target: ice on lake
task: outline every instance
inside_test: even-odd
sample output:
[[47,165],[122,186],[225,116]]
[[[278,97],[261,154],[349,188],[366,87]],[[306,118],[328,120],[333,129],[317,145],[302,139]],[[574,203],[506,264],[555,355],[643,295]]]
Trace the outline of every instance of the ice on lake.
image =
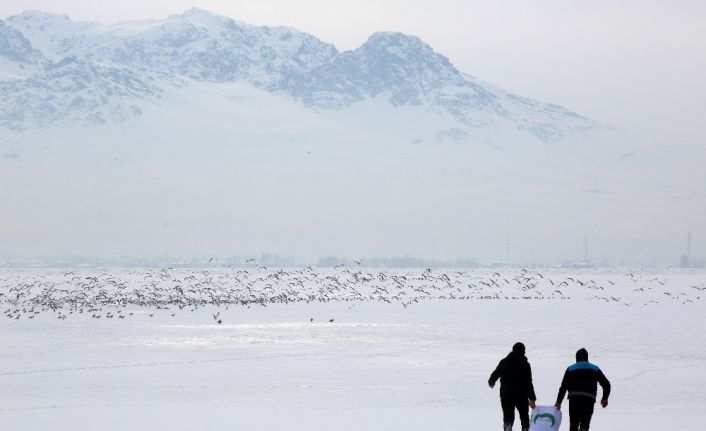
[[706,418],[706,288],[706,273],[674,270],[499,270],[382,269],[353,267],[332,269],[265,269],[79,270],[7,269],[0,271],[0,304],[6,316],[0,316],[0,420],[3,429],[45,430],[132,429],[385,430],[396,429],[491,430],[502,428],[498,392],[487,387],[489,373],[517,340],[526,342],[540,404],[553,404],[563,372],[578,348],[585,347],[614,385],[609,408],[596,410],[592,430],[661,430],[697,429]]

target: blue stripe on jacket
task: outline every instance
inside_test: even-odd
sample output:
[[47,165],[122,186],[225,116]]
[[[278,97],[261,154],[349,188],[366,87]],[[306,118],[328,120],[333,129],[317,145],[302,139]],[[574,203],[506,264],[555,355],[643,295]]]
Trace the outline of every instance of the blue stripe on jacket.
[[583,362],[578,362],[568,367],[568,371],[571,372],[578,370],[582,370],[589,369],[597,372],[601,370],[599,368],[598,366],[587,361],[581,361]]

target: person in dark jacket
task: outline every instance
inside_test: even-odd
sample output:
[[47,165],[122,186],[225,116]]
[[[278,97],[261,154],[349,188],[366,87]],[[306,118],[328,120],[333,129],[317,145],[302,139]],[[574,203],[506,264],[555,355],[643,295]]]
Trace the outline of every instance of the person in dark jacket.
[[588,362],[588,351],[582,348],[576,352],[576,363],[568,367],[564,375],[559,391],[555,407],[559,409],[568,390],[570,425],[570,431],[588,431],[597,398],[597,384],[601,385],[603,391],[601,402],[603,408],[608,407],[608,399],[611,389],[610,383],[598,366]]
[[512,351],[508,356],[501,360],[489,378],[488,383],[490,387],[494,388],[496,382],[500,378],[500,396],[503,413],[504,431],[511,431],[514,423],[516,409],[518,411],[523,431],[529,430],[529,410],[528,406],[534,408],[536,399],[532,379],[531,367],[525,355],[525,345],[519,342],[513,346]]

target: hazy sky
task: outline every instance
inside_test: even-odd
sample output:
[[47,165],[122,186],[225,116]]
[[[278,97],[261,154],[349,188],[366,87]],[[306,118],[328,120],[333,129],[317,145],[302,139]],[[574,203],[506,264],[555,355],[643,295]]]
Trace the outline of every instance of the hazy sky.
[[[520,95],[560,104],[593,119],[615,125],[636,143],[664,146],[675,152],[682,146],[703,148],[706,141],[706,0],[652,1],[595,0],[591,2],[571,2],[556,0],[442,0],[432,1],[410,0],[250,0],[1,0],[0,19],[31,9],[64,14],[77,21],[115,22],[151,18],[162,19],[195,6],[255,25],[287,25],[310,33],[342,50],[358,48],[374,31],[388,30],[417,35],[447,57],[462,71]],[[586,207],[583,213],[556,218],[566,231],[547,239],[560,242],[570,238],[572,246],[565,250],[550,244],[562,256],[581,254],[584,234],[595,238],[596,257],[633,257],[671,263],[682,250],[687,228],[702,234],[705,197],[673,193],[665,185],[662,202],[646,199],[626,213],[607,207]],[[16,195],[18,203],[2,213],[8,227],[20,220],[19,228],[7,230],[20,243],[34,246],[44,219],[32,225],[27,215],[38,213],[37,201],[49,205],[46,214],[52,212],[52,193],[43,192],[42,184],[55,182],[49,174],[35,187],[25,185]],[[489,255],[504,256],[504,238],[525,235],[525,250],[513,244],[513,252],[526,258],[551,255],[533,246],[546,238],[516,222],[510,209],[506,225],[524,232],[511,232],[501,226],[493,232],[494,238],[480,238],[478,244],[496,243]],[[671,168],[662,163],[635,180],[647,190],[659,173],[669,169],[675,182],[701,185],[704,176],[683,174],[685,164],[677,156]],[[46,232],[59,234],[69,226],[95,225],[95,232],[103,232],[107,222],[79,205],[75,212],[66,212],[66,226],[48,227]],[[439,232],[439,250],[482,258],[454,232]],[[121,206],[109,201],[124,229],[149,224],[139,220],[128,223]],[[78,241],[73,235],[54,240],[43,238],[45,248],[57,243],[56,250]],[[406,231],[395,225],[401,239],[409,238],[408,232],[420,231],[435,239],[436,232],[410,225]],[[187,250],[200,244],[203,232],[197,229],[191,244],[174,244],[174,249]],[[74,194],[83,200],[82,187],[87,187],[86,197],[102,195],[78,181]],[[291,232],[305,236],[318,227],[305,224]],[[166,231],[154,241],[184,238]],[[414,246],[430,248],[428,242],[399,247],[420,254]],[[115,237],[139,237],[142,233],[114,231]],[[159,218],[160,225],[176,231],[179,223],[173,220],[167,225]],[[273,242],[270,249],[297,254]],[[597,220],[592,214],[605,213],[608,220]],[[294,244],[316,244],[308,237]],[[193,217],[197,224],[216,219]],[[428,198],[444,201],[435,190]],[[252,244],[265,244],[261,238],[253,238]],[[691,157],[686,151],[678,154],[684,159]],[[62,197],[61,183],[59,189],[53,198]],[[378,254],[398,253],[391,248]],[[391,206],[392,214],[404,208]],[[368,237],[362,236],[360,242],[368,245]],[[120,195],[120,190],[110,195],[109,200]],[[612,231],[601,226],[613,223]],[[548,231],[551,223],[541,219]],[[81,250],[93,250],[89,244]],[[86,235],[81,240],[96,239]],[[192,194],[200,197],[201,189]]]
[[121,0],[6,0],[0,3],[0,16],[5,17],[30,9],[66,14],[75,20],[110,22],[148,18],[162,18],[196,6],[252,24],[286,25],[311,33],[343,50],[358,47],[373,31],[392,30],[418,35],[451,60],[463,71],[516,93],[558,103],[598,120],[621,126],[642,139],[669,145],[680,143],[703,146],[706,136],[703,120],[706,115],[706,4],[704,0],[640,1],[595,0],[590,2],[569,2],[558,0],[436,0],[295,0]]

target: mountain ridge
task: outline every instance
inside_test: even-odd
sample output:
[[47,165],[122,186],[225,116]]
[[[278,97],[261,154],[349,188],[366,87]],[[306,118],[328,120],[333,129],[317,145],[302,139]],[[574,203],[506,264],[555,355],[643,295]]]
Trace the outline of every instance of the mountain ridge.
[[[0,126],[17,130],[58,125],[92,125],[124,120],[140,113],[143,105],[159,98],[165,85],[186,84],[190,81],[209,82],[243,82],[293,100],[314,110],[339,110],[370,99],[382,98],[395,107],[418,106],[453,117],[461,129],[477,129],[501,123],[547,143],[555,142],[570,134],[597,127],[590,120],[560,106],[514,95],[459,71],[452,62],[418,37],[395,32],[375,32],[357,49],[342,51],[310,34],[288,27],[253,26],[197,8],[160,20],[148,20],[111,24],[72,21],[68,16],[29,11],[0,20],[0,42],[6,49],[0,52]],[[56,70],[67,61],[75,61],[85,65],[57,74]]]

